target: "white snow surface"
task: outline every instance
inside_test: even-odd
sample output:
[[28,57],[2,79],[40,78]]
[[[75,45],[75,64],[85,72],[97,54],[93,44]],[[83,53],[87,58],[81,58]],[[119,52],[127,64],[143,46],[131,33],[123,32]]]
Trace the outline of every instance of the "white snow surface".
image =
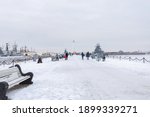
[[[44,59],[42,64],[38,64],[35,62],[20,63],[23,72],[34,72],[33,82],[35,82],[31,85],[20,85],[13,88],[8,91],[7,94],[8,97],[13,100],[150,100],[150,63],[131,62],[127,61],[122,61],[115,59],[108,59],[104,62],[90,59],[91,60],[81,60],[81,56],[74,56],[69,58],[69,60],[63,60],[52,62],[50,58]],[[3,66],[1,69],[7,68]]]

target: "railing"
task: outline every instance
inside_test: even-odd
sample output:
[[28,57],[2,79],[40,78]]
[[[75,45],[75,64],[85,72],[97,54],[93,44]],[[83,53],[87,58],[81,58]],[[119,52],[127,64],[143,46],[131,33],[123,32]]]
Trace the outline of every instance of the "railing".
[[133,61],[147,63],[145,62],[150,63],[150,60],[148,60],[144,57],[141,59],[140,59],[136,57],[135,58],[129,57],[115,56],[108,56],[108,58],[119,59],[120,60],[124,60]]
[[[14,66],[16,64],[14,63],[25,62],[31,60],[33,60],[33,57],[25,56],[24,57],[18,58],[7,58],[4,60],[0,60],[0,66],[3,65],[10,65]],[[44,58],[48,58],[51,56],[47,55],[48,56],[44,55],[46,56],[41,56],[44,60]],[[36,60],[38,59],[37,57]]]
[[14,65],[16,63],[21,62],[25,62],[33,59],[30,57],[24,57],[22,58],[9,58],[4,60],[0,60],[0,66],[3,65]]

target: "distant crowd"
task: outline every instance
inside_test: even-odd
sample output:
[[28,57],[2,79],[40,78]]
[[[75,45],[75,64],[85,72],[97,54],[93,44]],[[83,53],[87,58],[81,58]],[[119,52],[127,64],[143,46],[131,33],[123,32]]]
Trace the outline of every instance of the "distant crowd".
[[104,54],[98,53],[97,53],[93,54],[95,53],[91,54],[90,52],[84,53],[82,51],[81,56],[83,61],[85,56],[86,57],[88,61],[90,57],[93,59],[97,59],[95,60],[100,61],[102,58],[102,61],[105,61],[106,58]]
[[[94,53],[86,52],[87,53],[82,52],[77,54],[78,53],[70,53],[66,51],[65,50],[64,54],[56,54],[55,56],[51,56],[51,60],[54,61],[59,61],[61,59],[69,60],[68,59],[69,56],[73,56],[75,54],[76,55],[80,55],[82,60],[84,60],[86,58],[88,61],[91,57],[91,59],[96,59],[98,61],[103,60],[101,61],[105,61],[106,58],[104,54],[99,53],[95,53],[94,55]],[[38,59],[37,62],[38,63],[42,63],[42,57],[40,56],[36,59]],[[33,57],[33,61],[36,61],[35,57],[34,59]]]

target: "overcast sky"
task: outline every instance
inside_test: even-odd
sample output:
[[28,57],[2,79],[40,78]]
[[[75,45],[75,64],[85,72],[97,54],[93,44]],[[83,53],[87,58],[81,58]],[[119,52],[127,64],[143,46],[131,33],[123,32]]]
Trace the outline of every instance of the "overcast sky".
[[[7,42],[11,44],[15,42],[19,45],[19,47],[26,45],[30,48],[39,49],[45,49],[53,51],[64,51],[64,49],[72,50],[87,51],[92,51],[97,43],[99,43],[104,51],[120,51],[118,50],[130,51],[139,50],[146,51],[150,50],[150,0],[0,0],[0,46],[5,44]],[[72,41],[75,40],[75,43]]]

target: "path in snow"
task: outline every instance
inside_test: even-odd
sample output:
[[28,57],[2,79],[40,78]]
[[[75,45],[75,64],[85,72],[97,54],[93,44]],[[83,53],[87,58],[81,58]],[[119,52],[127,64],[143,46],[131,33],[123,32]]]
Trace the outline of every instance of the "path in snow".
[[84,60],[83,62],[79,56],[73,56],[67,61],[61,60],[57,62],[53,62],[49,59],[43,60],[43,64],[37,64],[33,62],[27,63],[20,63],[24,71],[32,71],[34,74],[33,83],[35,84],[27,86],[16,87],[10,90],[7,94],[11,99],[25,99],[30,100],[35,99],[42,100],[40,99],[57,100],[77,100],[81,99],[90,100],[121,99],[150,99],[150,65],[148,64],[138,63],[123,61],[109,59],[105,62],[98,62],[94,60]]

